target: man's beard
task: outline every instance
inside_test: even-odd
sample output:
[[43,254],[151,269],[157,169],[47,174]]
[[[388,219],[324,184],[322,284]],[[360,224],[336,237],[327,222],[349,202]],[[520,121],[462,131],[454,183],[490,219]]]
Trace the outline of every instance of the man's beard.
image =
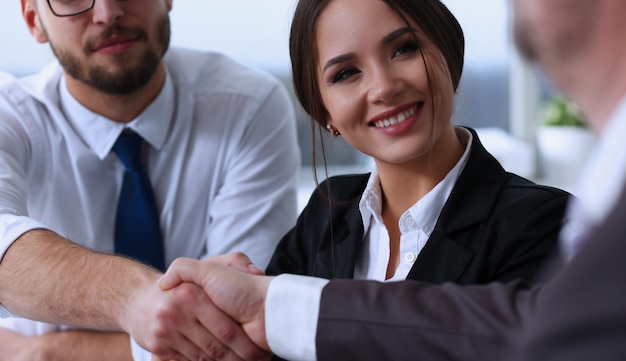
[[[157,36],[157,44],[158,50],[147,49],[142,55],[138,65],[120,72],[111,73],[101,66],[91,66],[69,52],[57,48],[50,42],[52,50],[63,68],[68,75],[102,92],[113,95],[123,95],[132,93],[145,86],[152,78],[156,71],[163,56],[169,47],[170,35],[170,23],[169,18],[166,14],[159,22]],[[117,34],[129,34],[145,41],[149,36],[143,28],[124,28],[116,25],[108,29],[96,39],[88,43],[84,48],[83,52],[88,53],[96,41]],[[121,64],[130,60],[127,54],[112,55],[116,61]]]
[[533,62],[537,60],[537,47],[534,43],[532,39],[531,29],[523,24],[516,23],[514,29],[514,41],[517,48],[521,55],[526,59]]

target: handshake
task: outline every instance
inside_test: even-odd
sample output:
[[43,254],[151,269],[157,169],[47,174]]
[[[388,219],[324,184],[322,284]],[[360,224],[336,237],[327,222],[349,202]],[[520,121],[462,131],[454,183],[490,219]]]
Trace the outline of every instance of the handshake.
[[153,354],[152,360],[261,360],[270,358],[269,348],[265,332],[265,318],[264,313],[265,297],[271,280],[242,253],[234,253],[200,261],[192,259],[182,258],[174,261],[164,275],[155,283],[138,288],[130,300],[125,328],[138,344]]

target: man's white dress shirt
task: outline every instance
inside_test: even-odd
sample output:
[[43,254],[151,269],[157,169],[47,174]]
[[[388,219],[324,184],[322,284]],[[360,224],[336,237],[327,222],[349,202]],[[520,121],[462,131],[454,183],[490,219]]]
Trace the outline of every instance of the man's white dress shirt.
[[581,246],[586,232],[606,219],[619,197],[626,181],[626,143],[623,138],[626,133],[626,95],[620,102],[609,119],[596,147],[581,172],[581,176],[573,192],[577,196],[569,203],[567,215],[568,220],[560,235],[560,242],[564,257],[569,260],[573,257]]

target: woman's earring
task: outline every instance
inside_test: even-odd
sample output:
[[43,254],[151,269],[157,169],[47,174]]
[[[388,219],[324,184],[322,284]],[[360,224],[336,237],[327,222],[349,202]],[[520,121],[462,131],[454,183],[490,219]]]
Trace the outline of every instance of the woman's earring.
[[335,129],[332,125],[328,124],[327,123],[326,127],[329,132],[330,132],[333,137],[337,137],[341,134],[340,133],[336,128]]

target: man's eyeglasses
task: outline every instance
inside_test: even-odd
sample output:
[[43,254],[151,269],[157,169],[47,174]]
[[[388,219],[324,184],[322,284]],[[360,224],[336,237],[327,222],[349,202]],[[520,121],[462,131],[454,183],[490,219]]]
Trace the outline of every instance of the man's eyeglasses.
[[78,15],[86,12],[92,9],[95,3],[95,0],[46,0],[53,14],[58,17],[66,17]]

